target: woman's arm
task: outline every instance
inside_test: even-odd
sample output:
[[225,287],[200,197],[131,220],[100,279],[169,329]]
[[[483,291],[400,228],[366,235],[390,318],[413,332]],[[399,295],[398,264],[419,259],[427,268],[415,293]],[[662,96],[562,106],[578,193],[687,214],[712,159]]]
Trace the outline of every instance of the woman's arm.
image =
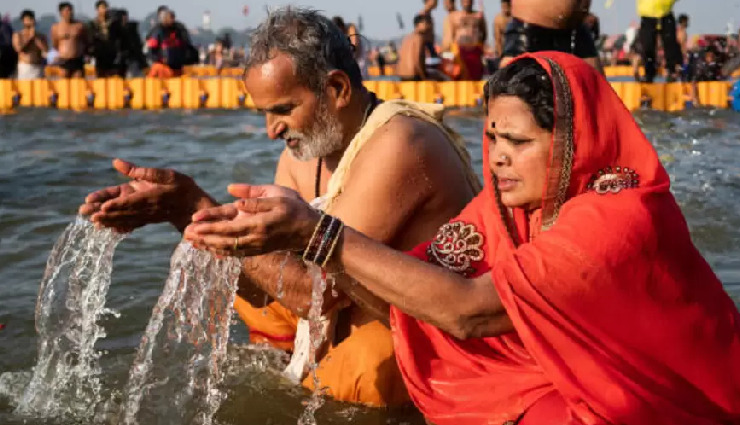
[[[341,269],[374,295],[397,307],[406,314],[434,325],[460,339],[500,335],[514,330],[491,280],[490,273],[474,279],[467,279],[449,270],[423,262],[402,252],[396,251],[372,240],[349,228],[345,228],[342,241],[333,258],[329,271]],[[340,285],[352,285],[345,280],[339,280]]]
[[[346,274],[336,281],[340,288],[354,298],[377,307],[379,299],[395,306],[405,313],[434,325],[460,339],[500,335],[514,330],[489,275],[468,279],[444,268],[429,264],[377,242],[346,226],[327,268],[328,273]],[[298,197],[262,198],[249,197],[234,204],[243,214],[238,223],[238,231],[218,232],[216,228],[223,224],[195,223],[184,232],[187,239],[220,255],[258,255],[279,250],[301,251],[309,244],[321,215]],[[352,292],[353,285],[358,285],[368,290]]]

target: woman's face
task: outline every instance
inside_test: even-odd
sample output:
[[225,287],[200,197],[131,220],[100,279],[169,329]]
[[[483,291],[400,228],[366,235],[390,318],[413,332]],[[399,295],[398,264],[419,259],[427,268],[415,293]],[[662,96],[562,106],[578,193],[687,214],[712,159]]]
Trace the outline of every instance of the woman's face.
[[546,181],[552,135],[550,131],[539,127],[529,106],[519,98],[514,96],[499,96],[489,101],[489,110],[486,122],[486,133],[491,141],[489,145],[489,166],[492,174],[496,176],[502,202],[506,207],[532,210],[541,207]]

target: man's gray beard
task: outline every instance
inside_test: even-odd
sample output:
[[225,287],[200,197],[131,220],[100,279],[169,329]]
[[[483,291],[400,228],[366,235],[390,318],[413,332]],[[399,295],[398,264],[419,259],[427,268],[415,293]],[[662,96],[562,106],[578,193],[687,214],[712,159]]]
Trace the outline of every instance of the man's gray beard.
[[298,148],[289,148],[289,153],[295,158],[301,161],[308,161],[315,158],[324,157],[335,153],[343,148],[343,128],[342,124],[337,117],[329,113],[328,107],[324,101],[322,101],[314,118],[314,124],[310,131],[301,137]]

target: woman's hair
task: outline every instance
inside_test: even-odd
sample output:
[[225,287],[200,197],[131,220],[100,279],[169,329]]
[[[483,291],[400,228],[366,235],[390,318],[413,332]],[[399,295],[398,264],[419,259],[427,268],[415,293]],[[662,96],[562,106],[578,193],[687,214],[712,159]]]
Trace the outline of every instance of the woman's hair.
[[531,58],[525,58],[513,62],[495,73],[486,84],[484,91],[485,95],[485,103],[487,108],[489,99],[499,96],[515,96],[519,98],[529,106],[539,127],[552,132],[554,125],[554,100],[552,80],[543,67],[538,64],[536,60]]

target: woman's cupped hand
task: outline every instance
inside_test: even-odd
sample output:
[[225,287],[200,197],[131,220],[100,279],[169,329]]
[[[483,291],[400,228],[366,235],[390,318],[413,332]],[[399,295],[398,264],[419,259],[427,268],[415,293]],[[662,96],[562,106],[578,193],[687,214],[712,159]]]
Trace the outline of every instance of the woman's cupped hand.
[[265,254],[276,251],[303,251],[309,242],[321,215],[300,197],[298,193],[290,189],[274,185],[259,186],[244,184],[233,184],[228,187],[229,194],[239,199],[233,203],[199,211],[192,216],[192,223],[184,231],[184,238],[200,249],[204,249],[221,256],[252,256]]

